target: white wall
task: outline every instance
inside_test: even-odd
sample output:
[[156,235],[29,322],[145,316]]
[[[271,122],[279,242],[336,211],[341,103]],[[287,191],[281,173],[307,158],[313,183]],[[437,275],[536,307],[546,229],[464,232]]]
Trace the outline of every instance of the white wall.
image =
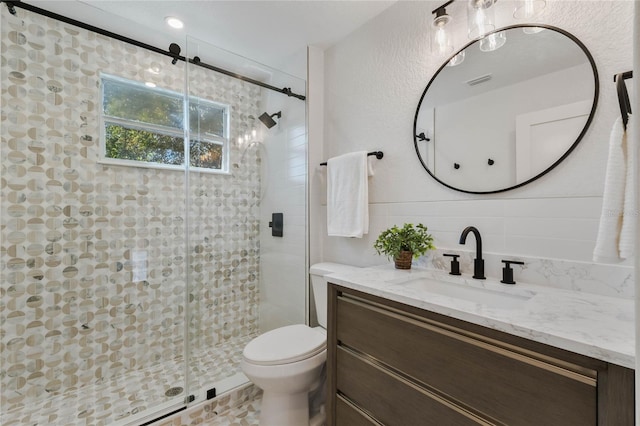
[[[326,183],[323,179],[323,168],[318,164],[324,161],[323,147],[324,131],[324,53],[321,48],[314,46],[308,46],[308,100],[307,104],[308,112],[308,160],[309,168],[308,186],[310,194],[320,194]],[[310,226],[309,233],[309,242],[314,242],[309,247],[309,265],[321,262],[323,257],[322,237],[324,230],[319,226]],[[308,199],[308,224],[323,223],[325,208],[322,204],[321,197],[311,195]],[[315,297],[312,286],[308,286],[308,292],[309,320],[311,325],[317,325],[317,320],[315,302]]]
[[[383,150],[385,157],[376,163],[376,174],[370,181],[370,233],[362,239],[326,237],[326,219],[311,223],[311,236],[323,234],[322,241],[312,238],[311,245],[323,246],[323,260],[363,265],[385,264],[386,259],[375,254],[372,245],[377,235],[389,226],[407,221],[425,223],[435,237],[438,248],[463,248],[458,243],[459,234],[466,225],[475,225],[482,233],[485,252],[590,262],[598,227],[610,128],[618,114],[617,99],[612,74],[631,69],[632,43],[631,21],[633,1],[592,2],[549,0],[540,22],[559,27],[577,36],[593,54],[600,77],[600,97],[594,121],[581,143],[559,167],[527,186],[495,195],[476,196],[450,190],[433,180],[422,167],[416,156],[413,144],[412,125],[416,106],[426,85],[443,60],[430,54],[429,35],[431,12],[440,2],[399,2],[325,52],[324,137],[324,156],[329,157],[357,150]],[[456,2],[446,9],[454,18],[456,50],[467,43],[465,2]],[[498,27],[516,23],[512,16],[513,2],[501,1],[496,4]],[[324,201],[324,188],[312,188],[311,196]],[[312,163],[311,174],[320,173]]]
[[[279,123],[270,129],[260,126],[260,138],[264,143],[261,155],[262,161],[263,185],[267,185],[260,206],[260,314],[259,325],[262,332],[293,323],[304,323],[306,318],[307,236],[306,218],[307,152],[306,107],[304,101],[275,92],[269,92],[265,97],[265,102],[261,107],[270,114],[281,111],[283,116],[275,121]],[[269,83],[277,87],[291,87],[294,93],[306,94],[305,81],[277,71]],[[283,213],[284,228],[282,237],[273,237],[268,226],[273,213]]]

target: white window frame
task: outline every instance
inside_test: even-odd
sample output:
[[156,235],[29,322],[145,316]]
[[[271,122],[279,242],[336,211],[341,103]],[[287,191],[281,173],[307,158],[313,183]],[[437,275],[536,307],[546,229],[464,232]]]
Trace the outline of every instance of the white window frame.
[[[109,74],[101,73],[100,78],[101,89],[100,94],[100,151],[98,163],[109,165],[183,171],[187,168],[191,171],[195,171],[201,173],[230,174],[229,168],[230,124],[230,105],[198,97],[191,96],[188,101],[182,93],[156,87],[150,87],[140,82]],[[188,124],[182,129],[125,119],[106,115],[104,109],[104,79],[114,81],[152,92],[169,96],[181,100],[183,104],[183,123],[189,123],[189,107],[192,101],[212,106],[224,110],[222,137],[205,133],[197,133],[198,139],[193,138]],[[184,159],[184,165],[175,165],[124,159],[111,158],[106,156],[106,127],[110,123],[128,128],[153,132],[183,139]],[[222,146],[222,157],[220,169],[207,168],[191,166],[188,149],[193,139],[200,142],[211,143]]]

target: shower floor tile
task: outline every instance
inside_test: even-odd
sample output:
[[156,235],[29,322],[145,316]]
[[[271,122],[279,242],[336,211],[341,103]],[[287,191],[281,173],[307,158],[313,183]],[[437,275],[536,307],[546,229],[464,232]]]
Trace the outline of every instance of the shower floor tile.
[[241,389],[237,389],[222,397],[216,400],[199,404],[168,418],[159,421],[155,426],[189,426],[193,425],[214,426],[258,426],[262,395],[262,391],[253,385],[249,385]]
[[[47,399],[3,413],[0,422],[3,426],[42,425],[78,426],[124,424],[133,423],[136,415],[149,415],[160,406],[182,401],[186,396],[183,389],[185,369],[181,356],[171,361],[158,364],[143,370],[132,371],[122,376],[106,380],[100,380],[92,384],[67,393],[52,396]],[[255,335],[241,337],[213,348],[193,349],[191,359],[190,374],[194,381],[192,394],[200,395],[218,381],[231,376],[240,371],[240,362],[243,348]],[[250,418],[250,411],[247,409],[245,417]]]

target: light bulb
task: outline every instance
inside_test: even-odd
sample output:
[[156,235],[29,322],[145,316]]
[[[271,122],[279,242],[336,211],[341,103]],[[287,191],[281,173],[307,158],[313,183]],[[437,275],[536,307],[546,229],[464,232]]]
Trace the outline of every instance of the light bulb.
[[450,52],[453,48],[449,42],[449,37],[443,27],[441,27],[436,30],[436,48],[439,55],[445,55]]
[[448,55],[453,51],[453,47],[450,35],[445,28],[448,23],[453,19],[447,14],[445,8],[440,8],[433,12],[437,15],[432,22],[433,33],[432,46],[432,52],[438,55]]
[[468,22],[468,37],[471,39],[477,39],[482,37],[495,29],[494,20],[495,15],[493,5],[496,0],[469,0],[467,8]]

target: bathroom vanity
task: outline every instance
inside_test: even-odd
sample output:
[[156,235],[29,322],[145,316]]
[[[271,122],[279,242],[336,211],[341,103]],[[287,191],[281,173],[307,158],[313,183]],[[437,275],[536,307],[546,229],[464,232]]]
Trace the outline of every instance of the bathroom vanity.
[[[604,297],[532,286],[504,287],[501,294],[488,283],[444,282],[415,271],[403,275],[387,268],[365,268],[361,274],[330,277],[327,355],[329,395],[327,405],[328,425],[592,425],[634,425],[633,302]],[[608,328],[619,329],[599,347],[588,340]],[[572,331],[563,336],[544,321],[550,321],[561,327],[568,317],[574,319],[565,326]],[[588,325],[593,321],[601,322],[597,315],[611,316],[611,324]],[[553,312],[553,301],[561,307],[564,297],[567,313]],[[616,342],[629,337],[630,342]]]

